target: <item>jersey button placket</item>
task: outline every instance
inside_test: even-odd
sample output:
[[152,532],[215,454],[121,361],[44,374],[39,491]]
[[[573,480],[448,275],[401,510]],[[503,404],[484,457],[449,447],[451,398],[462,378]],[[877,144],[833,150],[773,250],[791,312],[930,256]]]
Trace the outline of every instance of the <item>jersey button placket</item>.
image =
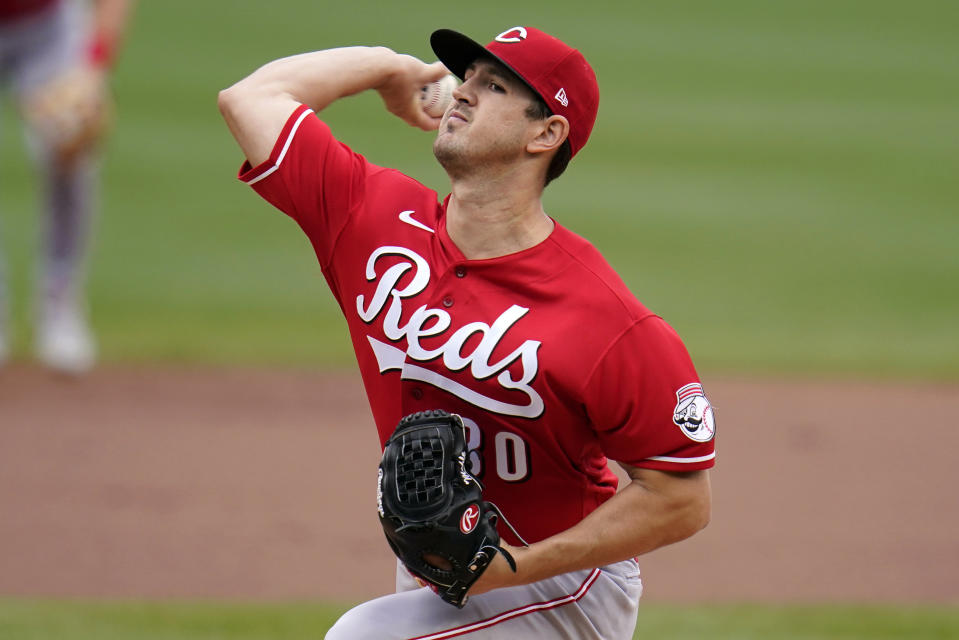
[[453,306],[454,305],[454,301],[452,296],[447,295],[443,298],[442,303],[444,307],[449,308]]

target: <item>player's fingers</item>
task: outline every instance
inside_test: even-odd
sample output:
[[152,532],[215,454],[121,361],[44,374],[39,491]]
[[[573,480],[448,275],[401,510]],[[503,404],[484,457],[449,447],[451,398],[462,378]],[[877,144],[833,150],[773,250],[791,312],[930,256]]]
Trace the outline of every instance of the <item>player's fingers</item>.
[[438,129],[442,120],[442,117],[434,117],[430,116],[421,110],[419,110],[415,120],[412,124],[425,131],[434,131]]
[[418,96],[414,98],[408,106],[404,104],[402,109],[389,108],[390,111],[411,126],[416,127],[425,131],[433,131],[439,128],[442,117],[431,117],[423,111],[420,105]]
[[435,82],[450,74],[450,72],[442,62],[438,61],[428,65],[428,72],[425,77],[425,83]]

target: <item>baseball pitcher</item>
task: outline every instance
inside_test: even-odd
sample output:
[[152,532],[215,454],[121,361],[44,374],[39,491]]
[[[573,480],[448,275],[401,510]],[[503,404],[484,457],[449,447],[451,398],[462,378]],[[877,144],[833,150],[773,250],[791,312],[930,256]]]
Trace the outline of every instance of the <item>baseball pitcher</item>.
[[[347,612],[328,633],[327,639],[556,638],[629,639],[633,634],[642,587],[637,557],[692,535],[707,524],[710,511],[709,469],[714,463],[714,417],[691,360],[674,329],[639,302],[594,247],[546,213],[541,198],[544,189],[586,145],[597,115],[600,94],[595,74],[581,52],[537,28],[520,26],[504,30],[485,46],[455,31],[437,30],[430,41],[440,63],[429,64],[381,47],[352,47],[313,52],[274,61],[219,94],[219,106],[246,159],[238,178],[298,223],[311,242],[321,269],[345,316],[384,452],[376,483],[377,507],[387,541],[398,557],[396,591]],[[410,125],[437,132],[432,151],[451,179],[445,198],[397,170],[376,165],[338,139],[320,116],[333,101],[367,90],[378,91],[388,111]],[[429,116],[419,105],[420,89],[450,73],[462,80],[442,116]],[[610,460],[623,467],[630,480],[619,492]]]

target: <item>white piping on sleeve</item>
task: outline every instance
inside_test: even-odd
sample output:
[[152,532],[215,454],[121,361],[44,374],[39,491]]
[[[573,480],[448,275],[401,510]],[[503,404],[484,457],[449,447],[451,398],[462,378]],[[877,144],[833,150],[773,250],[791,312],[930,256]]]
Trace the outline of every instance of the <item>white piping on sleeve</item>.
[[715,458],[716,456],[715,452],[705,456],[689,458],[685,458],[661,456],[654,456],[646,459],[647,460],[690,464],[707,461]]
[[309,115],[315,112],[311,109],[306,109],[298,117],[286,139],[282,149],[273,166],[246,184],[252,185],[267,177],[278,169],[284,158],[292,142],[294,136],[304,118]]

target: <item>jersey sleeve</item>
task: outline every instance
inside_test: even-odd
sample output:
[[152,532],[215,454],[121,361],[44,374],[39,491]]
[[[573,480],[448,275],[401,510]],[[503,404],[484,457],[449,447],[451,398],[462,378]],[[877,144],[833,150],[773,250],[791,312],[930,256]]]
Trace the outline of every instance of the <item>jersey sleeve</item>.
[[241,167],[238,178],[249,185],[264,199],[294,219],[309,237],[323,266],[328,264],[337,238],[354,211],[361,206],[365,195],[366,177],[371,167],[363,157],[335,139],[327,125],[319,119],[313,111],[304,105],[300,105],[289,118],[280,134],[268,159],[254,168],[247,162]]
[[669,471],[689,471],[705,469],[714,466],[715,453],[714,446],[715,422],[712,411],[687,350],[674,330],[658,316],[649,316],[631,327],[616,340],[597,364],[587,381],[584,393],[587,411],[596,430],[605,455],[609,458],[632,466]]

